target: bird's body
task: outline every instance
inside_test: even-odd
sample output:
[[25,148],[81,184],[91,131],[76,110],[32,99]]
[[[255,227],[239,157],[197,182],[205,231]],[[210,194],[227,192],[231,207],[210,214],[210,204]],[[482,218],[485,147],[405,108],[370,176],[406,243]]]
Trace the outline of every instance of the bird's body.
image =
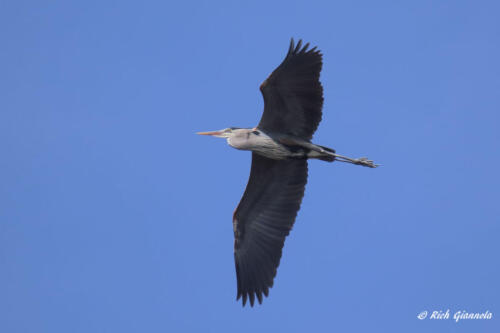
[[229,130],[234,134],[227,139],[228,144],[234,148],[241,150],[249,150],[268,158],[277,160],[290,159],[304,159],[315,158],[329,161],[333,161],[335,157],[332,153],[336,152],[332,149],[316,145],[297,137],[278,133],[267,133],[257,128],[241,128],[235,129],[233,128]]
[[311,139],[322,118],[323,90],[319,78],[322,65],[322,55],[316,48],[308,49],[308,43],[303,48],[300,40],[296,46],[292,39],[288,53],[284,60],[263,83],[260,88],[264,98],[264,113],[258,126],[254,128],[228,128],[219,131],[198,133],[226,138],[229,145],[237,149],[252,151],[252,164],[248,184],[241,200],[233,215],[234,253],[237,278],[237,299],[243,297],[243,306],[249,298],[252,307],[256,297],[261,304],[264,295],[268,296],[269,289],[272,285],[280,260],[285,239],[292,228],[303,197],[308,174],[308,159],[318,159],[329,162],[340,161],[371,167],[377,166],[365,158],[353,159],[336,154],[335,150],[311,143]]

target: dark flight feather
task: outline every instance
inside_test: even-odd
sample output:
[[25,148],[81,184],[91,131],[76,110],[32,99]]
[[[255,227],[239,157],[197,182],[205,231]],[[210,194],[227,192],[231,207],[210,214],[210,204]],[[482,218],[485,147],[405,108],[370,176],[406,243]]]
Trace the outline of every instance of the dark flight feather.
[[252,164],[249,180],[243,196],[233,216],[233,222],[235,238],[234,251],[237,279],[237,300],[241,297],[244,306],[248,298],[253,307],[256,298],[261,304],[263,294],[267,297],[279,265],[285,239],[293,225],[303,197],[307,178],[307,160],[273,160],[252,152]]
[[[264,157],[254,152],[249,180],[243,196],[233,216],[233,225],[235,238],[234,251],[237,279],[237,299],[242,298],[243,307],[248,300],[253,307],[256,297],[260,304],[263,298],[262,294],[267,297],[277,271],[286,237],[292,228],[304,194],[308,169],[307,160],[275,160]],[[323,89],[319,79],[322,63],[322,54],[314,48],[308,50],[309,44],[302,46],[301,40],[295,45],[292,38],[286,57],[260,87],[264,100],[264,111],[258,128],[269,134],[277,133],[301,139],[307,144],[321,121],[323,100]]]
[[283,61],[262,84],[260,88],[264,99],[264,112],[258,127],[265,132],[288,134],[310,141],[322,118],[323,89],[319,79],[322,63],[322,54],[314,47],[308,51],[309,43],[303,47],[300,39],[295,47],[292,38],[288,53]]

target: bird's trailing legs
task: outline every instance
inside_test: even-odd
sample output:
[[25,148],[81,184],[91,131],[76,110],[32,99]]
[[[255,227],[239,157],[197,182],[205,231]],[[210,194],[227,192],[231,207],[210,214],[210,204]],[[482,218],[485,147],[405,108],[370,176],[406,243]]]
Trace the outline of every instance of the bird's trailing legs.
[[354,159],[340,155],[334,153],[333,155],[335,156],[335,160],[341,162],[350,163],[367,167],[374,168],[378,167],[380,165],[374,163],[372,160],[369,160],[365,157]]

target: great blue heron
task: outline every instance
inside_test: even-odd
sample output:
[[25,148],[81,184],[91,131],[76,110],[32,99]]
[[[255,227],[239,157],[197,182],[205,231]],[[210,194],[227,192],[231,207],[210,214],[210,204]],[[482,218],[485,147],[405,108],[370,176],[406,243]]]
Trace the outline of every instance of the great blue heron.
[[308,49],[309,43],[302,47],[301,39],[295,46],[292,38],[286,58],[260,86],[264,101],[264,112],[259,124],[253,128],[239,128],[233,127],[211,132],[199,132],[198,134],[226,138],[229,145],[237,149],[252,151],[252,162],[249,180],[242,198],[233,215],[234,243],[234,252],[237,280],[237,300],[242,297],[243,307],[249,298],[252,307],[256,298],[262,303],[262,293],[267,297],[279,265],[285,239],[293,225],[303,197],[308,174],[308,159],[317,159],[330,162],[337,161],[355,164],[373,168],[378,166],[366,158],[354,159],[336,154],[336,150],[311,143],[312,136],[322,119],[323,89],[319,79],[322,63],[322,55],[316,48]]

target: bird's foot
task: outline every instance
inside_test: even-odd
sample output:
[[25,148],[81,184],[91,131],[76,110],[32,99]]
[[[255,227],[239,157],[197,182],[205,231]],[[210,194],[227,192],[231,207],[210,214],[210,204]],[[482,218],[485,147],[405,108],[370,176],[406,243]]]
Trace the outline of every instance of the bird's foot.
[[354,164],[372,168],[376,168],[380,165],[374,163],[372,160],[369,160],[365,157],[363,157],[355,159],[344,156],[334,153],[335,159],[336,161]]
[[373,161],[366,158],[366,157],[362,157],[354,160],[354,164],[361,165],[366,167],[375,168],[379,166],[379,165],[374,163]]

